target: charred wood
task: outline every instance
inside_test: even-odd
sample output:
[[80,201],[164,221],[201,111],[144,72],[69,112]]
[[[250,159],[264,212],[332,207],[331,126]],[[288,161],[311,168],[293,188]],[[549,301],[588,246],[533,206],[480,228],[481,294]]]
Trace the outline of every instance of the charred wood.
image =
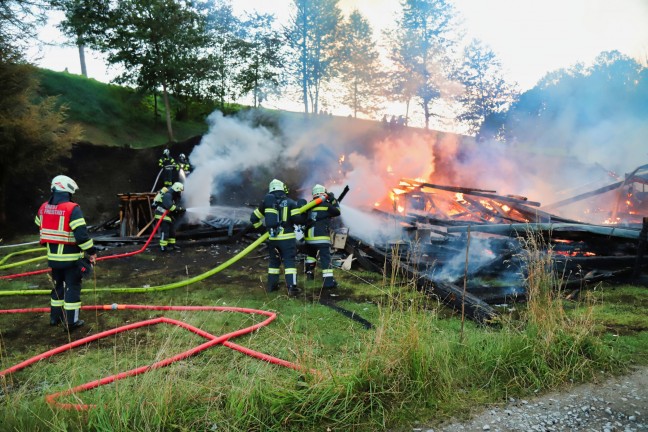
[[643,217],[643,224],[641,232],[640,231],[637,247],[637,253],[634,266],[633,277],[636,278],[640,276],[643,265],[645,263],[644,256],[645,251],[648,240],[648,217]]
[[[443,303],[456,310],[461,309],[462,301],[465,305],[465,309],[468,317],[478,322],[485,323],[491,320],[497,316],[496,311],[484,301],[469,293],[464,296],[461,288],[448,282],[436,281],[424,272],[419,271],[417,267],[405,263],[399,258],[403,256],[399,249],[402,245],[407,250],[406,244],[399,244],[392,250],[396,250],[397,256],[392,256],[391,250],[373,248],[366,245],[356,238],[349,236],[345,247],[348,253],[358,253],[358,261],[365,269],[380,272],[390,272],[393,263],[400,269],[406,272],[407,277],[416,280],[417,287],[428,294],[432,294],[438,297]],[[361,261],[362,252],[364,255]]]
[[482,190],[477,189],[440,185],[422,182],[418,182],[414,180],[405,179],[413,185],[452,192],[484,197],[491,199],[508,203],[519,204],[523,204],[538,207],[542,204],[538,202],[529,201],[524,197],[515,197],[498,195],[494,193],[495,191]]
[[[542,232],[549,232],[553,233],[564,232],[584,232],[611,237],[617,237],[631,239],[638,239],[639,235],[639,230],[611,227],[606,227],[594,225],[561,223],[518,223],[516,224],[495,224],[472,226],[470,231],[487,233],[517,237],[526,237],[529,233]],[[467,232],[467,227],[464,226],[448,227],[448,233],[459,232]]]

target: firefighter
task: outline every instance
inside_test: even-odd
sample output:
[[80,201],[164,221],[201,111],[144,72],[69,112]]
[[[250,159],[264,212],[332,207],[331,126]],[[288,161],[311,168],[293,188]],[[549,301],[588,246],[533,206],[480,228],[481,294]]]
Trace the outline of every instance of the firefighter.
[[331,218],[337,217],[341,214],[338,202],[332,192],[328,192],[323,185],[317,184],[312,188],[312,194],[313,200],[319,198],[323,199],[322,203],[310,209],[306,216],[306,221],[304,239],[306,246],[305,272],[307,280],[314,280],[315,270],[318,255],[323,278],[323,288],[332,289],[337,287],[337,283],[334,278],[331,262],[330,225]]
[[[155,209],[155,220],[163,219],[160,228],[160,239],[159,244],[161,252],[166,252],[170,250],[180,250],[176,243],[176,237],[175,222],[186,210],[178,204],[185,186],[179,182],[174,182],[166,192],[161,195],[161,200]],[[168,211],[165,216],[165,211]]]
[[82,277],[91,273],[92,267],[96,261],[96,249],[92,239],[89,235],[86,223],[79,205],[72,201],[72,195],[79,189],[75,181],[66,175],[58,175],[51,181],[51,189],[52,193],[48,201],[42,204],[35,218],[35,222],[39,227],[41,244],[46,245],[47,249],[48,265],[51,269],[54,286],[51,293],[50,310],[50,325],[54,326],[61,323],[67,331],[83,326],[85,321],[79,319],[79,313],[81,306],[81,295]]
[[155,209],[162,203],[162,199],[164,195],[168,192],[169,188],[170,187],[164,186],[157,193],[153,199],[151,206],[154,210]]
[[171,156],[169,148],[165,148],[162,157],[159,159],[158,163],[162,171],[162,175],[163,185],[169,187],[175,182],[178,177],[177,173],[179,169],[175,161]]
[[303,225],[303,217],[298,211],[300,207],[299,203],[291,199],[287,195],[288,189],[282,181],[274,179],[269,184],[269,191],[260,205],[255,209],[250,218],[250,222],[257,228],[264,224],[270,235],[268,242],[269,259],[266,292],[272,292],[278,289],[280,274],[280,268],[283,261],[285,278],[289,296],[298,295],[301,291],[297,286],[296,254],[297,250],[295,229],[294,225]]
[[184,177],[188,176],[191,172],[193,168],[191,164],[189,162],[185,154],[181,153],[178,158],[179,160],[177,166],[178,171],[184,172]]

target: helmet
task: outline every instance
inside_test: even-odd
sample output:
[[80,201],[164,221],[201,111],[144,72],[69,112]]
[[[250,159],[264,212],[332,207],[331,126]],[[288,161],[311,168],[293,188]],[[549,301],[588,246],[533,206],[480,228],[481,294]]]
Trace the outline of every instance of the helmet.
[[327,192],[326,188],[323,185],[317,184],[313,187],[312,192],[313,197],[321,195],[328,193]]
[[168,157],[170,157],[170,150],[167,148],[165,148],[163,152],[163,156]]
[[180,182],[176,182],[172,184],[171,189],[175,192],[182,192],[184,189],[184,187],[182,183]]
[[186,157],[184,153],[181,153],[179,156],[180,163],[181,162],[183,163],[186,162]]
[[275,179],[273,179],[269,184],[269,192],[278,191],[282,191],[286,193],[287,189],[284,183],[279,180]]
[[69,177],[64,175],[58,175],[54,177],[51,183],[51,187],[52,191],[67,192],[73,195],[79,188],[75,181]]

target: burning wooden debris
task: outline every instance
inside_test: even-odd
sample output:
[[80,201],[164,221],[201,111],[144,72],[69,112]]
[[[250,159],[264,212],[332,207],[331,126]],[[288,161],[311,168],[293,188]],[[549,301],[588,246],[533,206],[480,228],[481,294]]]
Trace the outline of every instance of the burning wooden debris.
[[[514,302],[525,298],[525,246],[531,242],[551,256],[555,272],[563,276],[562,288],[582,289],[595,282],[617,278],[639,276],[648,264],[643,258],[648,230],[647,214],[648,194],[645,189],[648,179],[647,165],[637,169],[623,181],[543,208],[541,204],[516,195],[498,195],[497,191],[435,184],[403,178],[391,194],[393,208],[389,211],[373,209],[374,214],[399,225],[402,230],[401,238],[378,241],[368,244],[350,234],[348,252],[356,254],[357,260],[364,268],[382,271],[395,263],[410,276],[416,278],[420,287],[439,296],[446,303],[456,308],[460,304],[468,305],[468,315],[479,321],[488,320],[496,311],[489,305]],[[617,199],[609,212],[616,224],[589,224],[552,214],[545,210],[613,191]],[[634,201],[623,204],[623,199],[631,197]],[[467,285],[465,297],[462,288],[465,280]]]

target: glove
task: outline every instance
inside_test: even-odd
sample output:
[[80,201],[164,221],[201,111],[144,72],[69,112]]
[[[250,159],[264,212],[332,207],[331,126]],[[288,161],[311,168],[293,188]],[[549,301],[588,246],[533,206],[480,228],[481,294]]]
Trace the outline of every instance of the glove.
[[90,264],[94,266],[96,263],[97,255],[95,254],[85,254],[85,258],[90,262]]
[[96,255],[92,255],[90,256],[79,259],[77,263],[79,270],[82,279],[87,279],[91,277],[93,273],[93,262],[91,259],[92,257],[96,258]]
[[335,196],[333,192],[327,192],[327,198],[330,202],[331,201],[335,200]]

